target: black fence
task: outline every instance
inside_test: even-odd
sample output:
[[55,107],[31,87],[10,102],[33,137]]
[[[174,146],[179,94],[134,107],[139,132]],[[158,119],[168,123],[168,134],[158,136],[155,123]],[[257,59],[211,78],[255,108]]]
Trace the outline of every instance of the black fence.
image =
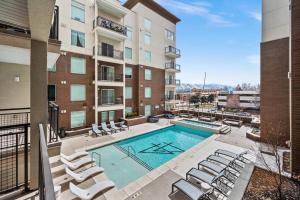
[[28,132],[29,128],[29,124],[18,124],[20,125],[15,125],[1,126],[0,129],[0,194],[8,192],[15,189],[18,189],[23,186],[25,190],[28,190],[28,160],[29,140],[29,136]]
[[57,105],[53,102],[49,102],[48,107],[48,120],[49,124],[48,129],[49,136],[48,137],[48,142],[51,143],[56,142],[58,141],[59,127],[59,115],[60,109],[59,111],[59,106]]
[[59,32],[59,7],[57,6],[56,5],[54,9],[53,20],[52,25],[50,31],[49,38],[51,39],[58,40]]

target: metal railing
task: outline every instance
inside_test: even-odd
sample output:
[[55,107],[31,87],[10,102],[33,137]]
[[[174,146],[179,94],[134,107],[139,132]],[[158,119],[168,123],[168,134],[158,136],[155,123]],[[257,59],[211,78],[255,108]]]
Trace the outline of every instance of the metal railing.
[[[113,49],[113,50],[102,48],[102,47],[100,44],[98,47],[98,56],[103,56],[112,58],[120,60],[123,60],[124,56],[123,51]],[[95,55],[95,50],[93,54]]]
[[108,73],[98,72],[98,80],[101,81],[117,82],[123,82],[123,74]]
[[123,104],[123,97],[110,98],[103,96],[102,95],[99,99],[98,105],[106,106],[113,105]]
[[59,30],[59,7],[57,6],[55,6],[54,11],[52,26],[51,26],[49,38],[52,39],[58,40]]
[[48,142],[51,143],[56,142],[58,141],[59,129],[59,115],[60,109],[59,111],[59,106],[57,105],[53,102],[49,102],[48,105],[48,120],[49,126],[48,133],[49,131]]
[[29,141],[28,128],[29,130],[29,124],[18,124],[20,125],[15,125],[1,126],[0,129],[0,194],[9,192],[16,189],[20,189],[20,187],[23,187],[25,191],[29,191],[28,182],[29,184],[28,173],[29,168],[28,163]]
[[13,108],[9,109],[0,109],[0,127],[3,126],[9,126],[23,124],[30,124],[30,108]]
[[181,55],[181,54],[180,50],[172,46],[167,46],[169,47],[165,47],[165,53],[171,53],[176,55],[177,57]]
[[166,101],[170,101],[175,100],[175,95],[173,94],[169,95],[166,95],[165,98]]
[[180,80],[176,79],[166,79],[166,80],[165,84],[168,85],[174,85],[174,86],[182,84],[180,82]]
[[[101,167],[101,161],[102,159],[101,154],[96,152],[92,152],[92,156],[91,156],[93,161],[97,161],[97,159],[98,157],[98,166]],[[95,160],[95,154],[97,157]]]
[[181,66],[180,65],[175,63],[176,62],[167,62],[169,63],[165,63],[165,69],[172,69],[178,71],[178,72],[181,71]]
[[40,200],[55,200],[55,194],[53,181],[51,173],[49,160],[47,144],[46,143],[44,128],[42,124],[39,124],[39,196]]
[[127,36],[127,27],[112,21],[108,19],[104,18],[100,16],[98,16],[96,20],[96,24],[94,19],[94,29],[97,26],[99,26],[113,31],[121,34],[125,36]]

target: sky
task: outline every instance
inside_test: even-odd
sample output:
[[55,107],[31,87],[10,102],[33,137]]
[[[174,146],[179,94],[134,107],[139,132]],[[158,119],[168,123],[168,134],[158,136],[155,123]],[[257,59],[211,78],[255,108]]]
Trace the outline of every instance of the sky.
[[181,57],[176,62],[181,65],[181,72],[176,76],[184,83],[203,83],[204,72],[207,72],[207,83],[215,83],[229,85],[233,86],[243,82],[254,84],[260,83],[260,51],[261,29],[261,0],[154,0],[181,19],[177,26],[177,46],[181,51]]

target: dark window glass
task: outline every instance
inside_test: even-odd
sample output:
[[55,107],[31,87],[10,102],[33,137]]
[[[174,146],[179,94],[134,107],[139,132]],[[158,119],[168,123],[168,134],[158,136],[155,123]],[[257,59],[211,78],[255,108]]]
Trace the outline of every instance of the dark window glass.
[[48,101],[55,101],[56,95],[56,90],[55,85],[48,85]]

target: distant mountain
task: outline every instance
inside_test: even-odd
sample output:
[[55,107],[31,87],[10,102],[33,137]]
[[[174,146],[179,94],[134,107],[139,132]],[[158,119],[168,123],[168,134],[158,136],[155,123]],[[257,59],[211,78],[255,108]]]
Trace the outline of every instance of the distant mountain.
[[[183,83],[175,88],[178,93],[183,92],[192,92],[190,91],[194,88],[197,88],[202,89],[203,87],[203,85],[201,84],[195,84]],[[205,85],[205,89],[221,89],[225,87],[228,87],[229,90],[234,90],[234,87],[232,86],[225,85],[212,83],[211,84],[207,84]]]

